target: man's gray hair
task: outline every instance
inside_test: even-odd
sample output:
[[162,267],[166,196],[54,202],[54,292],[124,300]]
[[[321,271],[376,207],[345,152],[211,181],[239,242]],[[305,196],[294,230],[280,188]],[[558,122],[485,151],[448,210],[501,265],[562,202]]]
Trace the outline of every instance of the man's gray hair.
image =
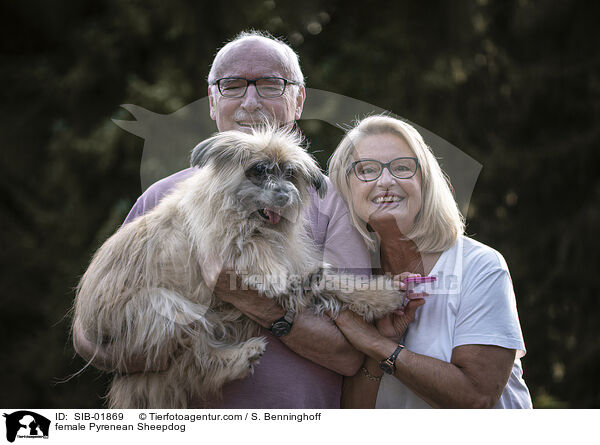
[[285,42],[281,39],[277,38],[265,31],[251,30],[247,31],[242,31],[220,49],[217,53],[213,61],[208,77],[208,84],[212,85],[215,81],[221,77],[223,72],[222,61],[226,54],[235,46],[244,41],[254,39],[264,39],[274,43],[280,53],[282,66],[285,75],[288,80],[294,81],[304,85],[304,77],[300,67],[299,58],[295,51]]

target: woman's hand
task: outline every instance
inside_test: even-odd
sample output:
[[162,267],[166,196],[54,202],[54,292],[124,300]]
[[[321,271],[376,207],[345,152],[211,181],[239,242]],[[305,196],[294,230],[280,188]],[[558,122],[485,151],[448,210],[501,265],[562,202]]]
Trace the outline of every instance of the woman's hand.
[[[380,334],[397,342],[400,342],[409,324],[414,320],[417,308],[425,304],[424,297],[430,295],[426,292],[416,293],[409,289],[406,293],[406,298],[404,306],[381,319],[376,321],[376,326]],[[394,277],[394,283],[401,290],[406,291],[406,286],[405,280],[409,277],[417,277],[421,274],[413,274],[406,272]]]
[[[429,295],[425,292],[415,293],[408,290],[406,296],[406,301],[404,307],[391,313],[387,316],[381,319],[376,321],[375,326],[366,322],[363,318],[350,310],[346,310],[340,313],[334,321],[343,334],[354,347],[365,354],[369,355],[374,345],[384,337],[398,343],[403,336],[408,326],[414,319],[417,308],[425,304],[424,297]],[[394,277],[395,285],[401,290],[406,291],[406,278],[413,276],[421,276],[418,274],[413,274],[406,272]]]

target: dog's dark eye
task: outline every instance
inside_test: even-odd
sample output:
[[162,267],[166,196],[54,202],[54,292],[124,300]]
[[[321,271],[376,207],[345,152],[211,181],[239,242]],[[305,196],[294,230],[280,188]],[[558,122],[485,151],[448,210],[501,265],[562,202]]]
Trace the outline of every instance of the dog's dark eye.
[[283,174],[284,178],[289,179],[293,178],[295,174],[296,170],[295,168],[291,166],[288,166],[284,169]]
[[253,170],[253,174],[258,177],[263,176],[265,175],[267,171],[267,167],[263,164],[258,164],[254,166]]
[[269,172],[269,165],[264,162],[260,162],[251,166],[247,169],[245,173],[247,178],[256,185],[261,185],[265,180],[266,182]]

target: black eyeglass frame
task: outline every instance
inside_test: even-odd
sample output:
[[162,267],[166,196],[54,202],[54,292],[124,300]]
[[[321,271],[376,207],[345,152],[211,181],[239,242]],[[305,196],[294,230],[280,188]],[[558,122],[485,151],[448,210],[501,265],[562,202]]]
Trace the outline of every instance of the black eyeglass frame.
[[[419,169],[419,163],[418,158],[414,157],[397,157],[386,163],[382,163],[381,161],[374,159],[361,159],[352,163],[348,169],[346,174],[347,176],[353,171],[357,179],[363,182],[371,182],[376,180],[380,178],[383,173],[384,169],[387,168],[388,172],[394,177],[398,179],[409,179],[415,176],[415,175]],[[398,177],[393,173],[391,168],[391,164],[400,159],[410,159],[414,160],[415,164],[415,169],[411,176],[405,177]],[[356,167],[360,162],[370,161],[378,163],[381,167],[379,174],[375,178],[371,179],[362,179],[356,171]]]
[[[223,97],[232,98],[240,98],[244,97],[247,92],[247,90],[250,85],[254,85],[256,89],[258,95],[262,98],[277,98],[283,96],[286,90],[287,84],[300,85],[299,82],[289,80],[281,77],[270,76],[253,79],[249,79],[241,77],[225,77],[218,79],[210,85],[217,85],[219,92]],[[274,79],[281,80],[284,82],[281,94],[277,96],[263,96],[260,91],[257,85],[257,81],[264,79]],[[231,80],[235,79],[246,81],[246,85],[242,95],[230,96],[223,94],[220,83],[223,80]]]

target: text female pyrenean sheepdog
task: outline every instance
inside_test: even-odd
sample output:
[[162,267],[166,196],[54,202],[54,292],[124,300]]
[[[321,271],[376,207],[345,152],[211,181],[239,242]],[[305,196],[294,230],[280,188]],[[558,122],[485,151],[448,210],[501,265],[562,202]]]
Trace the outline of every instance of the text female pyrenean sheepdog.
[[80,282],[75,303],[75,319],[96,345],[109,351],[114,362],[123,365],[134,355],[147,356],[149,365],[156,357],[168,355],[171,359],[167,371],[115,376],[109,392],[109,406],[115,408],[186,408],[190,393],[206,396],[216,396],[224,383],[247,375],[265,350],[266,340],[258,336],[258,326],[232,306],[215,297],[203,278],[201,267],[203,255],[214,253],[249,285],[277,301],[285,309],[301,310],[310,306],[319,313],[328,310],[335,314],[345,305],[368,319],[383,316],[402,305],[402,296],[382,277],[356,290],[352,281],[326,271],[306,232],[302,217],[304,203],[308,201],[308,188],[313,186],[322,197],[326,188],[326,182],[315,160],[299,146],[300,138],[296,132],[263,128],[250,134],[232,131],[218,134],[198,145],[192,153],[192,164],[200,168],[190,177],[182,182],[151,211],[120,228],[98,251]]

